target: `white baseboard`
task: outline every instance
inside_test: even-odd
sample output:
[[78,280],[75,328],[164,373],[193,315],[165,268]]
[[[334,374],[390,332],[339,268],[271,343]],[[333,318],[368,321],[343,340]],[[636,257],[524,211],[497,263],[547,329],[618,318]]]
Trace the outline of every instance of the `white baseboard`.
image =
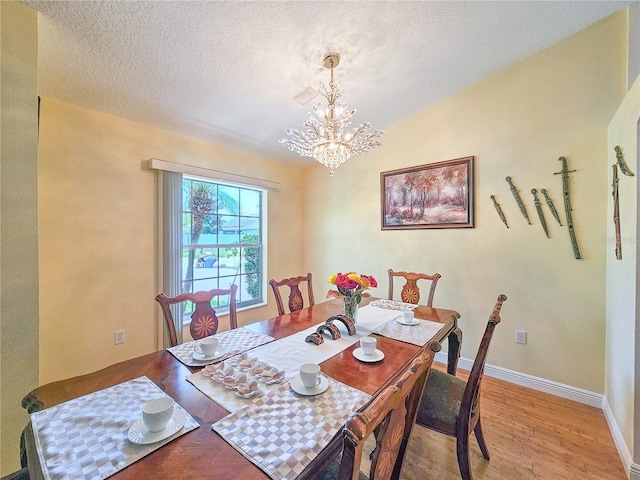
[[[598,408],[603,410],[606,419],[616,447],[623,463],[624,468],[630,480],[640,480],[640,464],[633,463],[631,454],[614,417],[605,396],[575,387],[503,368],[486,364],[484,375],[554,395]],[[473,363],[473,359],[459,358],[458,367],[464,370],[471,370]],[[435,357],[435,361],[447,364],[447,352],[438,352]]]
[[[525,374],[504,368],[485,364],[485,375],[512,383],[548,393],[564,398],[575,401],[602,409],[603,407],[603,395],[538,377]],[[473,360],[461,357],[458,363],[458,367],[465,370],[471,370],[473,364]],[[447,353],[440,352],[436,354],[435,360],[447,364]]]
[[634,464],[632,456],[625,442],[621,431],[616,421],[616,420],[605,396],[603,403],[603,411],[606,419],[615,444],[620,456],[627,475],[632,480],[640,480],[640,465]]

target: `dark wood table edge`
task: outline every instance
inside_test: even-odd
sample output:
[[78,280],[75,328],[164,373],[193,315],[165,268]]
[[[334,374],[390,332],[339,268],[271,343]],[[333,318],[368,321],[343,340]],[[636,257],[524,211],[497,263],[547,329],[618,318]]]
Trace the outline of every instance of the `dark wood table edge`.
[[[453,310],[418,306],[416,310],[417,317],[422,319],[424,309],[428,309],[430,312],[437,311],[447,312],[448,319],[440,319],[443,326],[434,339],[442,343],[446,338],[448,341],[447,372],[455,376],[462,342],[462,333],[457,324],[460,314]],[[22,467],[27,467],[32,480],[44,478],[35,443],[35,438],[30,421],[23,431],[21,437],[20,454]],[[323,466],[339,452],[342,446],[342,430],[339,430],[329,444],[318,456],[299,476],[297,480],[306,480],[311,478],[321,470]],[[25,396],[22,401],[22,407],[31,413],[41,410],[46,407],[34,394],[40,386]],[[409,366],[420,350],[417,346],[416,354],[406,362],[401,369],[372,395],[372,399],[381,391],[396,380]],[[92,372],[72,378],[80,379],[94,375],[102,371],[107,371],[133,359],[128,359]],[[406,448],[410,431],[403,438],[401,450],[396,466],[398,473]],[[190,367],[183,364],[165,349],[160,351],[171,357],[176,363],[176,367],[183,367],[188,369],[192,372],[197,371],[201,367]],[[420,395],[412,392],[412,397],[419,398],[426,383],[426,375],[416,383]],[[408,409],[408,415],[415,416],[417,405],[412,409]],[[152,352],[137,358],[156,355],[160,352]],[[50,385],[69,381],[65,379],[45,385]],[[260,322],[243,326],[249,327]],[[374,299],[370,298],[366,304]],[[114,382],[114,385],[122,382]],[[46,405],[47,408],[54,405]]]
[[[417,381],[409,397],[407,408],[406,426],[391,479],[399,479],[409,439],[417,412],[418,403],[426,386],[429,369]],[[445,323],[433,340],[441,344],[446,340],[448,341],[448,361],[447,372],[455,376],[462,340],[462,333],[457,324],[460,314],[455,311],[450,311],[449,320],[452,324]],[[324,448],[315,461],[311,464],[298,476],[296,480],[311,480],[333,459],[340,453],[343,442],[343,431],[341,428],[331,441],[328,446]],[[359,409],[362,410],[382,391],[397,380],[409,367],[413,361],[418,355],[422,347],[419,347],[415,355],[406,362],[396,375],[389,379],[387,383],[380,387],[378,391],[371,395],[371,399]]]

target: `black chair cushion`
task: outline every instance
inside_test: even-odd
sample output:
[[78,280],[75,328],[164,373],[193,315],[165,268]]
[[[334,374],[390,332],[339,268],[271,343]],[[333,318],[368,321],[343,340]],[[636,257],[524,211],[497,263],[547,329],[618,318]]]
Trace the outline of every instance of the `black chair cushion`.
[[455,430],[456,420],[460,410],[462,396],[466,386],[466,382],[456,377],[435,369],[432,369],[429,374],[424,392],[420,401],[416,418],[416,423],[433,429],[445,434],[455,436]]
[[[323,471],[319,472],[312,480],[337,480],[339,476],[340,467],[342,455],[337,455],[326,467]],[[369,477],[365,475],[361,470],[360,472],[359,480],[369,480]]]

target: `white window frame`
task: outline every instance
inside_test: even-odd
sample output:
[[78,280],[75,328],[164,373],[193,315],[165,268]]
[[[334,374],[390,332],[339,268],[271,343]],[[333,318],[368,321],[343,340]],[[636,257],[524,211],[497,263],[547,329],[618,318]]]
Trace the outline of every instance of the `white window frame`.
[[[241,307],[240,311],[266,306],[267,286],[267,277],[268,213],[268,191],[278,191],[281,185],[277,182],[238,175],[151,158],[147,164],[150,169],[159,171],[158,180],[159,203],[158,224],[159,231],[158,240],[158,289],[170,297],[181,293],[183,276],[182,265],[182,175],[199,177],[215,183],[262,190],[261,237],[261,283],[262,301]],[[183,324],[182,313],[178,307],[173,312],[178,339],[182,338]],[[159,328],[158,345],[168,346],[168,339],[161,313],[158,320],[163,325]],[[176,198],[176,189],[179,189],[180,195]]]
[[[264,188],[218,180],[189,174],[182,175],[183,182],[185,179],[205,182],[214,185],[221,185],[257,191],[261,193],[260,232],[260,241],[254,245],[260,248],[260,287],[261,297],[257,300],[245,303],[241,306],[239,301],[237,307],[238,312],[266,305],[267,288],[266,271],[265,267],[266,263],[267,240],[266,229],[266,218],[268,210],[267,200],[267,192]],[[217,244],[209,243],[187,244],[182,243],[181,256],[184,249],[192,248],[205,249],[241,248],[251,245],[239,243],[237,244],[215,243]],[[229,308],[225,306],[215,310],[222,315],[226,315]],[[188,325],[191,320],[189,316],[183,316],[183,325]],[[180,277],[184,280],[184,271]],[[184,237],[184,233],[181,227],[181,232]]]

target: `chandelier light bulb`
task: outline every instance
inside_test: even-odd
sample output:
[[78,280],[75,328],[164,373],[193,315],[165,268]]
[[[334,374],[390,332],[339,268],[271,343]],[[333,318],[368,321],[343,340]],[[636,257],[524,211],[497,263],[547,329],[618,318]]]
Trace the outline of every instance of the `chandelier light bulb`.
[[284,131],[291,138],[283,138],[278,141],[286,145],[289,150],[305,157],[310,157],[329,168],[331,177],[335,174],[335,170],[343,163],[353,156],[366,152],[382,144],[380,140],[383,130],[371,130],[371,124],[367,122],[349,131],[351,124],[351,117],[356,113],[355,108],[349,111],[346,102],[335,102],[342,94],[340,87],[335,85],[333,78],[333,69],[338,65],[340,58],[336,52],[326,54],[322,64],[332,72],[328,91],[324,83],[320,81],[321,93],[328,103],[326,109],[319,104],[312,106],[313,113],[308,112],[308,119],[304,122],[305,131],[289,128]]

